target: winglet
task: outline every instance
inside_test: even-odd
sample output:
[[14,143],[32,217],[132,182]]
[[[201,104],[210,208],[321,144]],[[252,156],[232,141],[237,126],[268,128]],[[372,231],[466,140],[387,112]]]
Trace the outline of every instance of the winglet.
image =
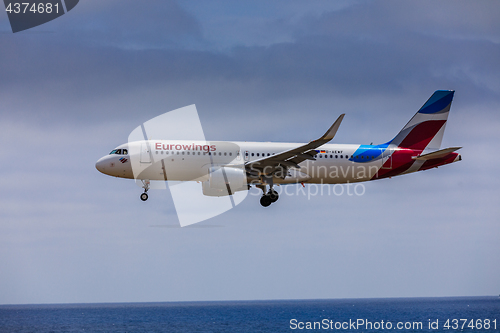
[[338,118],[325,134],[320,138],[314,141],[325,141],[327,142],[333,139],[336,134],[343,119],[345,115],[346,114],[341,114]]
[[262,170],[268,166],[277,166],[281,164],[288,167],[301,168],[298,164],[305,160],[315,160],[313,156],[316,155],[315,149],[328,142],[334,137],[342,121],[345,114],[341,114],[335,122],[323,136],[306,144],[286,151],[252,161],[246,162],[245,165],[247,171],[258,169]]

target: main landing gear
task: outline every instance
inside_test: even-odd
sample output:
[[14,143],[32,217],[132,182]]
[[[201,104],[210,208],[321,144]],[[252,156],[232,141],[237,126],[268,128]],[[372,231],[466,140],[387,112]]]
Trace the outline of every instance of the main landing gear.
[[144,194],[143,192],[140,196],[140,198],[142,201],[146,201],[148,199],[148,195],[147,193],[150,187],[150,181],[148,180],[141,180],[143,184]]
[[279,198],[279,194],[271,187],[267,193],[268,194],[265,193],[266,189],[265,185],[263,186],[258,186],[263,192],[263,196],[261,197],[260,202],[263,207],[267,207],[271,205],[271,203],[272,203],[276,202]]

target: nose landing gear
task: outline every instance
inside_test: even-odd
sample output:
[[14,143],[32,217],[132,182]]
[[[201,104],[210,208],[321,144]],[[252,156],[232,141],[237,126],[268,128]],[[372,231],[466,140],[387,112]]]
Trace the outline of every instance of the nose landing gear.
[[150,187],[150,181],[146,179],[147,180],[141,180],[143,184],[144,194],[143,192],[140,196],[140,198],[142,201],[146,201],[148,199],[148,195],[147,193]]

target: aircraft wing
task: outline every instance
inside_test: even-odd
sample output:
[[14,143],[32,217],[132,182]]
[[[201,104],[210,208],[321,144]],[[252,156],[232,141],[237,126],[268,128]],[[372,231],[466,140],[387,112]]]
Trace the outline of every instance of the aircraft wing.
[[315,160],[314,156],[317,154],[315,149],[328,142],[333,139],[342,121],[345,114],[341,114],[335,122],[323,136],[304,145],[273,155],[265,157],[246,163],[245,166],[249,173],[256,173],[270,175],[278,168],[283,167],[290,167],[301,168],[298,164],[307,159],[310,160]]

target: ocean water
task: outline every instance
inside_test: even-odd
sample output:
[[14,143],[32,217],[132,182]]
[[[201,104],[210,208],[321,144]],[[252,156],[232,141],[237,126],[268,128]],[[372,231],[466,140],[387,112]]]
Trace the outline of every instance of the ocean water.
[[370,332],[500,332],[500,297],[454,297],[448,298],[349,299],[321,300],[234,301],[210,302],[133,303],[36,305],[0,305],[0,332],[174,332],[301,332],[305,331]]

